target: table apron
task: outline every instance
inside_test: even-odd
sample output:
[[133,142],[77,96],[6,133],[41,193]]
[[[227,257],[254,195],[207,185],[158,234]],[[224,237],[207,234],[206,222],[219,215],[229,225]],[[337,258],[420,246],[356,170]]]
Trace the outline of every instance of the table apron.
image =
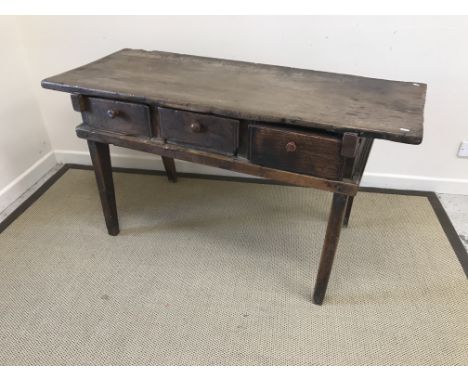
[[143,137],[128,136],[100,130],[93,129],[83,124],[76,127],[76,132],[78,137],[89,140],[147,152],[163,156],[220,168],[228,170],[269,179],[288,184],[305,187],[309,187],[341,194],[352,196],[356,195],[359,185],[351,181],[332,180],[265,167],[251,163],[246,160],[221,155],[192,149],[171,144],[165,143],[160,140]]

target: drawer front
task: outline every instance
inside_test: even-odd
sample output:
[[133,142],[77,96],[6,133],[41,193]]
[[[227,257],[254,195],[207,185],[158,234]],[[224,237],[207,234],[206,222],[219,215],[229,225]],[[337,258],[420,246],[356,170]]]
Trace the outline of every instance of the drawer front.
[[85,102],[84,111],[82,112],[83,120],[86,124],[94,128],[110,131],[133,136],[150,136],[151,129],[150,114],[149,106],[138,104],[111,100],[96,98],[87,98]]
[[250,125],[250,146],[249,159],[253,163],[268,167],[330,179],[336,180],[341,178],[343,163],[343,159],[340,154],[341,146],[341,140],[333,136],[316,133],[309,133],[260,125]]
[[235,155],[238,147],[239,133],[239,121],[231,119],[183,111],[164,108],[158,108],[159,112],[159,120],[161,136],[169,142],[191,146],[192,147],[220,153],[227,155]]

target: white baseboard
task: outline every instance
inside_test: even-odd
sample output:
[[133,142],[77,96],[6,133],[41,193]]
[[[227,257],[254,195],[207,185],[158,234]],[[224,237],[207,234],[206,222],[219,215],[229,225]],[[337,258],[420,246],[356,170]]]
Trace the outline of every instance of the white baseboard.
[[[468,179],[441,178],[433,177],[412,176],[397,174],[365,173],[361,185],[367,187],[372,187],[396,189],[409,190],[416,190],[468,195]],[[112,154],[112,164],[116,167],[146,169],[163,170],[163,165],[160,156]],[[178,172],[206,174],[211,175],[238,176],[251,177],[246,175],[229,171],[188,162],[180,161],[175,161]],[[89,153],[84,151],[76,151],[56,150],[55,153],[58,163],[69,163],[87,165],[91,164]]]
[[[66,163],[86,165],[90,165],[91,161],[88,152],[82,151],[57,150],[49,152],[16,178],[0,191],[0,212],[6,209],[59,163]],[[444,193],[468,195],[468,179],[445,178],[414,176],[395,174],[365,173],[361,186],[396,189],[431,191]],[[112,154],[112,164],[116,167],[158,170],[163,170],[163,165],[160,156]],[[176,167],[179,172],[213,175],[251,177],[243,174],[183,161],[176,161]]]
[[9,206],[37,182],[57,164],[54,152],[50,151],[25,171],[18,176],[0,191],[0,212],[5,210]]
[[468,195],[468,179],[446,178],[415,176],[396,174],[366,173],[365,171],[361,184],[364,187],[372,187],[396,189],[407,190],[431,191],[441,193],[457,194]]

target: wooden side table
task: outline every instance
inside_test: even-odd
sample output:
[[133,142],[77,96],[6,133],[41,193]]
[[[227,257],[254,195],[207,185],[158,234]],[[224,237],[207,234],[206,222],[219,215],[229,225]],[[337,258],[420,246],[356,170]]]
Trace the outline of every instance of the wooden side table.
[[73,109],[82,113],[83,123],[76,128],[77,135],[88,142],[109,235],[118,235],[119,228],[108,144],[161,155],[169,180],[176,181],[175,158],[271,179],[281,182],[333,192],[333,199],[313,297],[316,304],[323,302],[342,226],[348,224],[351,209],[374,139],[384,139],[411,144],[420,144],[423,133],[423,116],[426,84],[401,82],[243,62],[184,55],[164,52],[124,49],[97,61],[42,81],[42,87],[72,93]]

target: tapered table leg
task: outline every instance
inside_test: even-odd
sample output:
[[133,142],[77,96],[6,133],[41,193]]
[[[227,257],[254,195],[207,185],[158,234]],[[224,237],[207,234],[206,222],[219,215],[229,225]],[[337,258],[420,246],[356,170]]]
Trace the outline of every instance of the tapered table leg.
[[103,211],[107,228],[109,234],[114,236],[119,233],[119,227],[114,188],[109,148],[108,144],[96,142],[88,140],[88,145],[93,166],[102,206]]
[[313,300],[315,304],[320,305],[322,304],[326,291],[336,251],[343,222],[348,196],[342,194],[334,193],[333,197],[332,206],[330,213],[323,247],[315,287],[313,294]]
[[354,199],[354,196],[349,196],[346,205],[346,209],[343,224],[346,228],[348,225],[350,216]]
[[[373,139],[369,138],[366,138],[361,155],[357,163],[355,168],[355,172],[359,179],[359,183],[362,176],[368,160],[373,143]],[[348,226],[354,200],[354,196],[350,196],[347,202],[345,215],[343,224],[346,228]]]
[[175,182],[177,181],[177,174],[174,159],[170,157],[161,156],[163,163],[167,176],[170,181]]

